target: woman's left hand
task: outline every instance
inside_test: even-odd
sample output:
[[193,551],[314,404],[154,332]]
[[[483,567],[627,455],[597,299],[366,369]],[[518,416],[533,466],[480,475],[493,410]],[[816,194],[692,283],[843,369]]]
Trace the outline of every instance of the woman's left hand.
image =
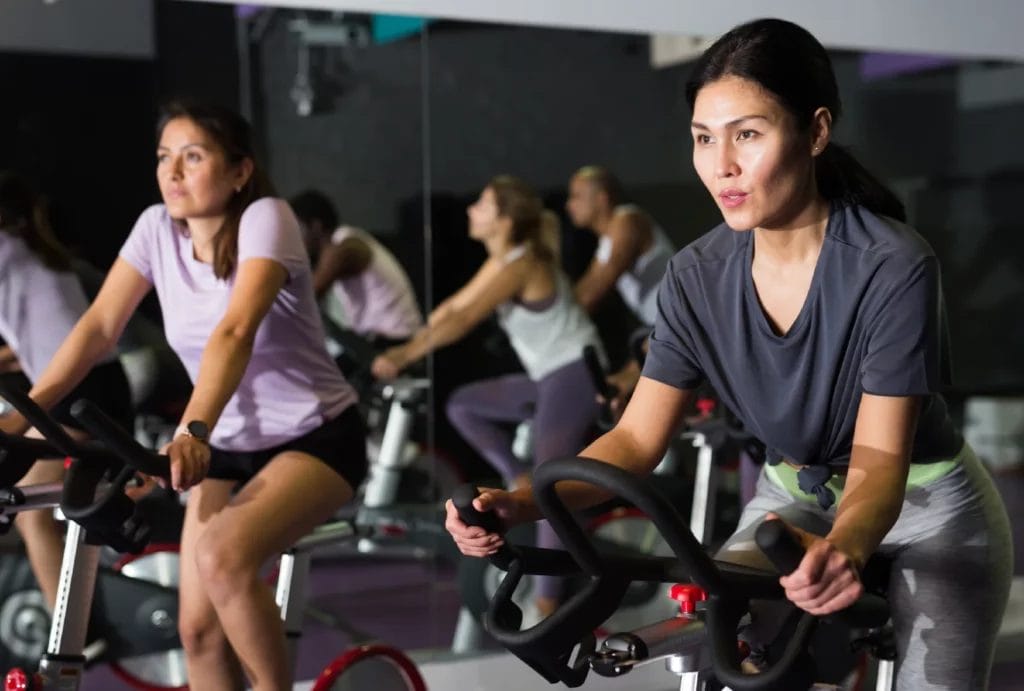
[[[860,578],[860,565],[848,552],[824,538],[787,524],[787,528],[796,536],[806,552],[798,568],[790,574],[780,578],[780,583],[785,590],[787,598],[800,608],[816,616],[823,616],[846,608],[854,603],[864,591]],[[768,518],[778,518],[770,513]]]
[[173,489],[180,492],[200,483],[206,476],[209,469],[210,457],[210,447],[204,442],[192,436],[182,434],[177,436],[160,451],[170,457],[171,485]]

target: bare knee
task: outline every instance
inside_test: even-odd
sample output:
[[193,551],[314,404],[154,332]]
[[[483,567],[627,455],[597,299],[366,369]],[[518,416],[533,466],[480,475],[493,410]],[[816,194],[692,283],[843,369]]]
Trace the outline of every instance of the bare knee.
[[222,605],[233,597],[246,590],[258,577],[259,562],[251,557],[240,543],[234,540],[225,540],[215,533],[208,533],[199,539],[196,545],[196,566],[208,596],[215,607]]
[[183,609],[179,615],[178,630],[183,648],[190,657],[202,657],[206,656],[222,658],[230,648],[225,634],[214,612],[207,612],[188,614]]

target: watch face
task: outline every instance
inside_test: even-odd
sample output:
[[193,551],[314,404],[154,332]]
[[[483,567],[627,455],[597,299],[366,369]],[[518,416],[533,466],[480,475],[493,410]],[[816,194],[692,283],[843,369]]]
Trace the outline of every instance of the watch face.
[[187,428],[190,435],[204,441],[209,437],[209,429],[205,422],[197,420],[188,423]]

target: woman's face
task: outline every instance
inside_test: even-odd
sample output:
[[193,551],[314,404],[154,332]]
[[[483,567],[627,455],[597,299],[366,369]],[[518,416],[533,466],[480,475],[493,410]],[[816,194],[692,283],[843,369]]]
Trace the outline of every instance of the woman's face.
[[694,144],[693,160],[696,171],[718,205],[728,226],[737,230],[760,228],[785,228],[792,223],[816,200],[813,165],[815,146],[822,147],[821,138],[813,138],[811,133],[799,133],[792,116],[773,95],[754,82],[735,76],[725,76],[702,87],[696,96],[691,127]]
[[493,237],[502,230],[504,217],[500,215],[494,190],[490,187],[486,187],[481,193],[478,199],[466,209],[469,222],[469,234],[471,238],[480,241],[484,241]]
[[157,151],[157,178],[162,197],[171,217],[181,219],[215,217],[225,214],[230,198],[248,181],[252,165],[230,164],[223,151],[206,132],[190,119],[179,117],[168,121],[162,131]]

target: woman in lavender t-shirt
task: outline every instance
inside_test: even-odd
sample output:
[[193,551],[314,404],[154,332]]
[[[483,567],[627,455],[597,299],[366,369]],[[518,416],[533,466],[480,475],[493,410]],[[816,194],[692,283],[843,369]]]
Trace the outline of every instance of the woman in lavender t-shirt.
[[168,342],[182,361],[194,385],[180,428],[166,450],[171,460],[171,481],[176,490],[190,489],[182,538],[179,629],[187,660],[190,686],[203,689],[242,689],[244,668],[254,689],[290,689],[284,633],[272,594],[258,574],[261,566],[350,501],[366,470],[364,426],[354,405],[356,397],[325,350],[323,329],[313,294],[311,272],[296,219],[284,201],[270,197],[270,185],[254,161],[248,124],[233,112],[191,104],[175,104],[165,110],[158,127],[157,178],[164,203],[143,211],[95,300],[38,381],[32,395],[41,401],[59,398],[115,342],[127,319],[150,289],[156,288]]
[[[71,259],[52,231],[43,199],[24,177],[12,172],[1,172],[0,177],[0,336],[5,344],[0,347],[0,376],[15,386],[26,387],[36,380],[89,305],[78,278],[73,271]],[[51,414],[76,440],[88,437],[70,413],[70,405],[79,398],[88,398],[100,405],[117,421],[130,426],[133,414],[129,382],[120,361],[112,354],[97,361],[88,372],[83,372],[81,383],[61,400],[51,399]],[[57,596],[63,547],[62,529],[50,511],[29,511],[16,514],[15,523],[24,540],[33,572],[49,606],[53,607]],[[41,462],[33,465],[18,484],[27,485],[60,482],[64,474],[61,463]],[[0,417],[0,429],[5,433],[38,436],[20,413],[13,411]]]

